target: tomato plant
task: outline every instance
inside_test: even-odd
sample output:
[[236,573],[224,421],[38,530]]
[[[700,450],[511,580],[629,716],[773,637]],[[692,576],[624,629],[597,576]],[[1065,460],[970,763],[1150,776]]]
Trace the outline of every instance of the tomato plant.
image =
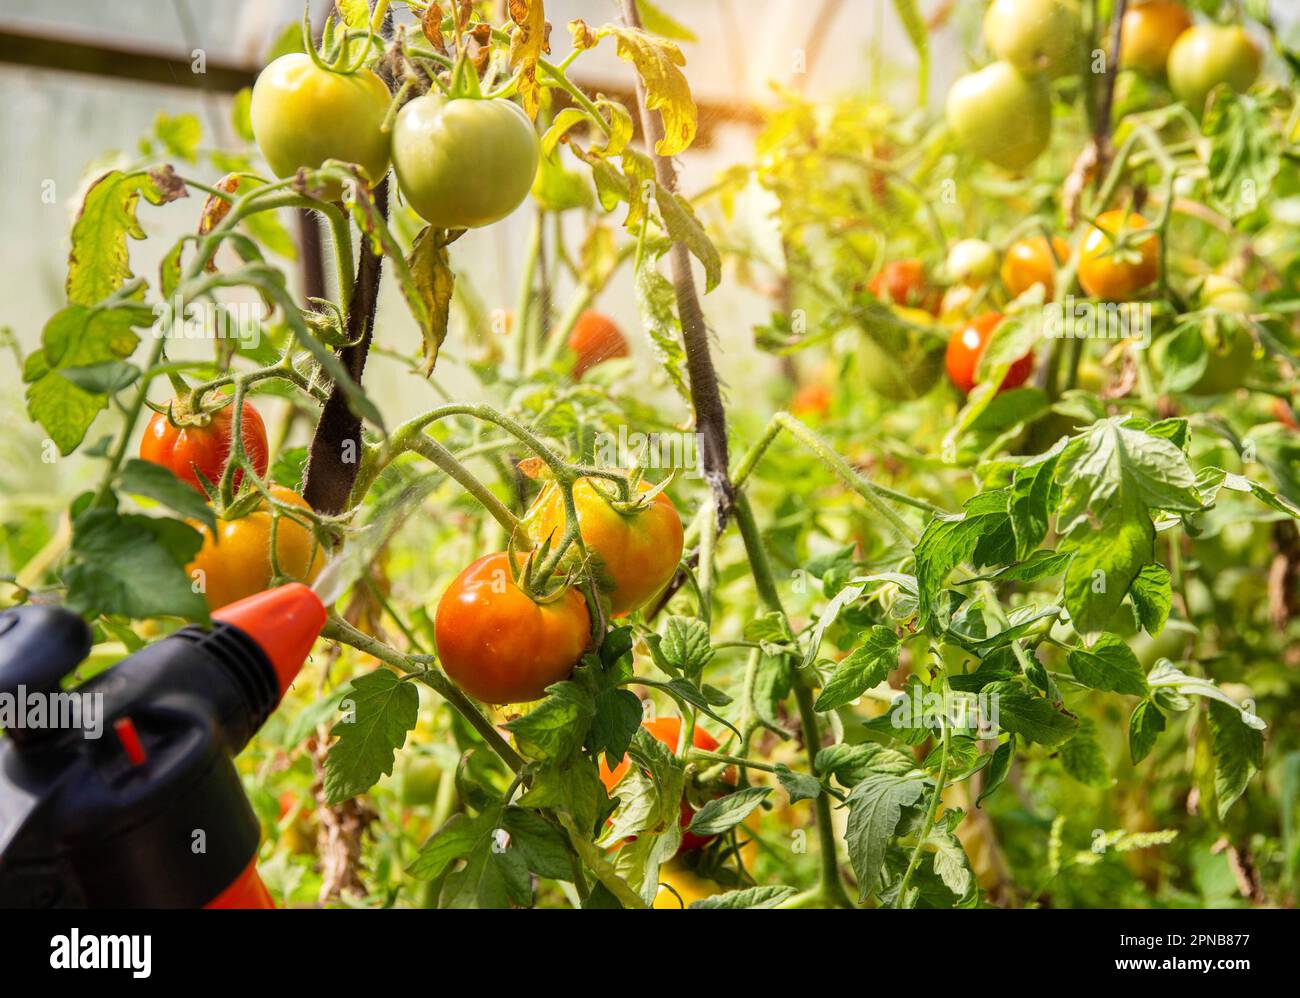
[[0,511],[0,600],[66,604],[93,625],[95,669],[228,602],[293,577],[312,582],[329,614],[308,669],[239,762],[263,831],[261,871],[279,903],[369,907],[745,908],[1282,907],[1295,905],[1300,618],[1300,444],[1293,413],[1300,327],[1294,43],[1259,5],[997,0],[986,5],[880,4],[862,85],[841,87],[835,33],[802,8],[789,16],[827,41],[818,73],[710,100],[696,75],[719,44],[690,6],[620,0],[618,16],[584,1],[565,31],[542,0],[500,5],[382,1],[336,4],[328,21],[281,37],[254,86],[230,102],[232,145],[194,116],[167,118],[86,182],[69,238],[67,301],[13,337],[24,386]]

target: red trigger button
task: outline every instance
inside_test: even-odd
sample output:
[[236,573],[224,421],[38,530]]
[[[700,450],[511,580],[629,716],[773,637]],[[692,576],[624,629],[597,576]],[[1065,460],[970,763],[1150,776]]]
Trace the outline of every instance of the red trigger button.
[[137,767],[144,764],[146,757],[143,747],[133,721],[128,717],[123,717],[116,720],[113,725],[114,730],[132,766]]

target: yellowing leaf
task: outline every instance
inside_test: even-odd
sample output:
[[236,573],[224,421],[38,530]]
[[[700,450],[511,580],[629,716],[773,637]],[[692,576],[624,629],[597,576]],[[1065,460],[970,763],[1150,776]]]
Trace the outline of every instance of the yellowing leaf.
[[679,47],[669,40],[651,35],[647,32],[613,25],[605,25],[598,31],[598,37],[614,36],[616,40],[616,50],[619,57],[634,64],[645,90],[645,102],[648,110],[657,110],[661,113],[665,134],[654,150],[660,155],[673,156],[688,148],[695,137],[697,126],[697,110],[685,77],[678,67],[685,65],[685,58]]
[[71,304],[93,305],[115,292],[132,277],[126,238],[145,239],[136,217],[136,205],[142,193],[151,204],[162,204],[169,197],[149,174],[141,173],[125,174],[119,171],[110,171],[95,181],[87,192],[79,215],[72,230],[66,291]]
[[535,117],[538,110],[540,87],[537,81],[537,64],[542,55],[549,52],[549,26],[546,22],[542,0],[509,0],[510,15],[516,26],[511,38],[509,53],[509,65],[517,70],[519,91],[523,102],[523,106],[530,119]]
[[431,374],[435,365],[440,347],[446,336],[455,277],[450,267],[447,250],[437,237],[438,231],[427,227],[416,239],[408,262],[414,287],[424,306],[424,314],[420,316],[422,340],[426,375]]

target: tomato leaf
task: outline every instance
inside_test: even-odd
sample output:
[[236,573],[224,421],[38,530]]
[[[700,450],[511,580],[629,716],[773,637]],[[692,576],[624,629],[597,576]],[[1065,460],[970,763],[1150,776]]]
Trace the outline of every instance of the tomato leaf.
[[704,622],[698,619],[671,615],[666,622],[663,637],[658,649],[668,663],[687,677],[697,679],[705,666],[713,659],[715,653],[710,643],[708,628]]
[[341,702],[347,712],[330,730],[335,739],[327,754],[324,779],[327,803],[335,804],[369,790],[384,775],[392,775],[395,752],[405,744],[407,734],[418,722],[419,696],[414,684],[385,669],[377,669],[353,679]]
[[1103,633],[1091,648],[1075,647],[1067,652],[1067,664],[1072,674],[1083,684],[1094,689],[1124,693],[1144,697],[1150,692],[1140,663],[1134,653],[1123,640],[1111,633]]
[[761,804],[772,791],[770,787],[749,787],[707,802],[695,813],[688,827],[689,831],[703,836],[720,834],[740,824]]
[[1063,768],[1068,775],[1084,785],[1096,787],[1107,787],[1111,781],[1109,770],[1101,747],[1092,733],[1089,726],[1081,728],[1078,734],[1060,746],[1058,752]]
[[95,181],[86,193],[80,212],[72,230],[66,290],[70,304],[93,305],[112,294],[133,276],[129,267],[128,237],[141,241],[146,236],[136,219],[136,207],[142,194],[151,204],[161,205],[171,198],[153,176],[145,172],[125,173],[114,170],[106,173]]
[[1129,593],[1143,628],[1153,637],[1161,632],[1168,618],[1172,605],[1171,575],[1163,565],[1151,564],[1144,567],[1132,583]]
[[594,757],[603,753],[611,768],[617,765],[625,753],[641,722],[643,711],[642,703],[632,691],[622,689],[607,689],[595,694],[595,708],[586,742],[587,747]]
[[530,758],[542,761],[562,759],[576,752],[583,743],[597,707],[591,695],[574,681],[564,681],[547,688],[548,695],[532,711],[509,722],[504,726],[513,733],[519,750]]
[[1030,741],[1052,746],[1059,745],[1073,736],[1078,727],[1078,719],[1044,699],[1027,692],[1010,680],[990,684],[986,691],[997,708],[998,722],[1002,729]]
[[790,803],[795,803],[801,800],[810,799],[815,799],[820,796],[822,789],[821,783],[814,777],[808,774],[795,771],[783,764],[777,764],[775,774],[783,789],[786,793]]
[[433,371],[441,345],[446,338],[455,277],[450,265],[447,249],[439,240],[440,232],[427,226],[416,238],[407,262],[414,291],[423,306],[417,310],[412,307],[412,313],[420,325],[426,378]]
[[876,625],[868,630],[862,643],[838,664],[835,672],[822,689],[814,708],[819,711],[829,711],[848,704],[884,680],[890,671],[898,666],[900,647],[899,640],[893,629],[883,625]]
[[132,458],[125,463],[118,476],[120,488],[125,492],[146,497],[159,502],[187,518],[199,520],[211,530],[215,530],[215,514],[212,508],[196,490],[181,480],[168,468],[153,462]]
[[529,869],[538,876],[570,882],[574,876],[573,853],[564,834],[534,812],[514,806],[504,809],[503,826],[510,836],[509,848],[521,851]]
[[511,19],[517,27],[511,32],[508,59],[510,67],[515,70],[524,109],[530,119],[535,118],[539,105],[540,86],[537,80],[538,63],[542,55],[550,52],[549,39],[549,26],[546,21],[542,0],[509,0],[508,7]]
[[973,557],[986,538],[996,538],[1005,533],[1014,542],[1008,510],[1009,493],[1005,490],[995,490],[977,495],[967,502],[961,515],[943,514],[935,516],[927,526],[915,548],[916,572],[919,599],[918,614],[920,626],[927,626],[934,619],[939,591],[949,574],[962,562]]
[[133,514],[123,515],[110,508],[89,508],[74,518],[69,563],[61,574],[67,588],[68,607],[86,614],[119,614],[136,619],[171,614],[204,621],[209,614],[205,599],[193,589],[184,567],[197,553],[203,541],[200,533],[181,521]]
[[851,864],[859,885],[859,900],[865,900],[879,885],[887,846],[899,824],[903,808],[916,804],[928,783],[918,771],[906,774],[874,773],[866,777],[852,789],[847,799],[849,814],[845,836]]
[[643,325],[649,335],[654,352],[673,386],[685,402],[690,403],[690,393],[684,372],[686,357],[675,307],[676,300],[673,285],[657,271],[653,262],[646,258],[635,271],[635,288],[638,311]]
[[671,241],[683,243],[705,268],[705,293],[709,292],[716,288],[721,278],[721,258],[716,248],[697,219],[686,201],[656,183],[656,203]]
[[450,868],[452,864],[471,855],[479,846],[490,840],[500,815],[499,809],[491,809],[473,818],[463,813],[455,814],[427,840],[416,858],[410,865],[407,872],[421,880],[435,880]]
[[782,885],[770,885],[732,891],[694,901],[688,907],[692,909],[728,910],[748,909],[752,910],[777,908],[784,902],[797,894],[797,889]]
[[1231,807],[1243,794],[1249,782],[1263,765],[1263,737],[1261,731],[1250,723],[1239,707],[1230,706],[1216,699],[1209,703],[1209,723],[1215,762],[1215,792],[1219,820],[1223,821]]
[[1166,723],[1164,715],[1152,700],[1144,700],[1135,707],[1130,717],[1128,738],[1131,762],[1135,765],[1142,761],[1151,751],[1160,733],[1165,729]]

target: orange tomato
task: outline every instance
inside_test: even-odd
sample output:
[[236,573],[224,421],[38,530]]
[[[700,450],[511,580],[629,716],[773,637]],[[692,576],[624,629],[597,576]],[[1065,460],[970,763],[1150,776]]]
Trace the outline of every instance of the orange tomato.
[[811,383],[800,388],[790,401],[789,408],[791,413],[802,418],[818,418],[826,415],[829,411],[832,397],[830,389],[822,383]]
[[1015,241],[1007,250],[1001,268],[1001,278],[1009,293],[1014,297],[1021,295],[1035,284],[1042,284],[1049,300],[1053,293],[1057,261],[1065,262],[1069,255],[1069,248],[1064,239],[1053,235],[1050,245],[1045,235]]
[[[684,539],[681,519],[670,498],[663,491],[641,508],[627,509],[617,507],[600,489],[614,487],[612,483],[602,483],[598,489],[591,479],[582,478],[574,486],[574,499],[581,537],[587,549],[599,556],[602,570],[615,585],[609,594],[612,614],[622,616],[642,607],[671,580],[680,562]],[[547,483],[526,516],[529,535],[539,545],[548,538],[557,543],[565,532],[567,517],[562,490],[553,483]],[[640,491],[647,491],[652,487],[642,481]]]
[[543,698],[547,687],[568,677],[590,643],[590,621],[586,603],[579,591],[571,587],[549,602],[537,603],[515,583],[505,551],[482,557],[457,575],[439,602],[435,615],[435,639],[439,659],[448,676],[468,694],[488,704],[526,703]]
[[1182,4],[1168,0],[1152,0],[1128,8],[1123,20],[1119,63],[1121,68],[1141,70],[1152,75],[1164,74],[1169,53],[1178,37],[1192,25],[1191,15]]
[[621,332],[611,319],[603,314],[592,310],[587,310],[580,315],[569,335],[568,345],[577,357],[572,374],[575,380],[579,379],[590,369],[607,360],[629,356],[629,347]]
[[[186,570],[192,578],[203,582],[205,597],[211,611],[265,590],[273,581],[273,564],[271,556],[272,514],[264,501],[253,511],[238,519],[217,521],[216,536],[194,524],[204,534],[202,547]],[[282,514],[275,528],[276,560],[283,575],[306,584],[313,582],[323,567],[326,558],[312,531],[301,522]],[[311,508],[300,495],[288,488],[272,484],[268,489],[275,500],[304,509]]]
[[[1080,252],[1078,275],[1080,284],[1089,295],[1103,300],[1124,301],[1156,280],[1159,272],[1160,241],[1156,232],[1143,233],[1150,225],[1139,213],[1111,210],[1100,215],[1085,236]],[[1116,245],[1121,232],[1124,245]]]

